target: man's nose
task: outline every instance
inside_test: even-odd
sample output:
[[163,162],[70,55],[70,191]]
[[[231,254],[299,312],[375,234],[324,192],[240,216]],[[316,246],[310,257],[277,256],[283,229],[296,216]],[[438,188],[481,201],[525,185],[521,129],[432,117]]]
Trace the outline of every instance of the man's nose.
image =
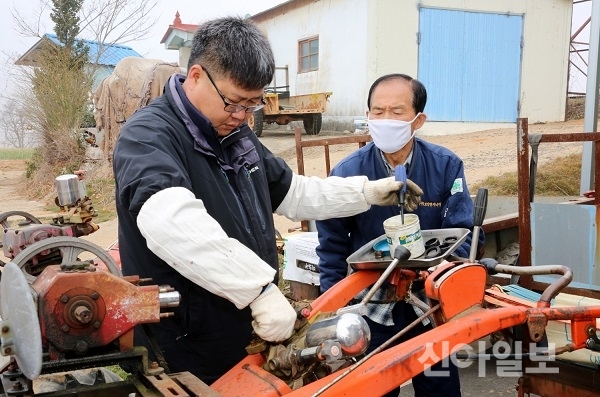
[[244,120],[245,119],[247,114],[245,111],[245,109],[242,109],[237,112],[231,113],[232,118],[240,120]]

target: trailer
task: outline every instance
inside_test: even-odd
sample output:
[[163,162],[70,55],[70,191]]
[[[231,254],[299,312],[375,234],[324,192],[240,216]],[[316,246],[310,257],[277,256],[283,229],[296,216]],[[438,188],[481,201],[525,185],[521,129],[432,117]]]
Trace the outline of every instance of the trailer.
[[[289,89],[289,79],[287,66],[283,67],[277,67],[272,86],[266,87],[264,98],[267,105],[262,109],[255,111],[247,123],[259,138],[262,134],[265,123],[275,123],[279,125],[286,125],[293,121],[302,121],[306,133],[310,135],[317,135],[321,131],[322,123],[322,115],[326,110],[328,100],[333,92],[323,92],[291,96]],[[277,70],[285,72],[285,85],[277,86]]]

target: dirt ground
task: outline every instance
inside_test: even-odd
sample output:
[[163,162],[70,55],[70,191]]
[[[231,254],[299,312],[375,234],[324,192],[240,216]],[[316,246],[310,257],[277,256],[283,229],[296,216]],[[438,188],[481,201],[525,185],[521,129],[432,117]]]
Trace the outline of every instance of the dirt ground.
[[[449,148],[461,157],[465,164],[467,183],[471,185],[493,175],[497,176],[517,169],[517,135],[516,128],[504,128],[452,135],[441,135],[421,136],[426,140]],[[25,162],[21,160],[1,160],[0,165],[0,212],[15,210],[25,211],[44,220],[52,215],[52,204],[28,200],[22,189],[25,169]],[[265,130],[260,139],[271,151],[286,161],[293,170],[297,170],[297,163],[293,130]],[[578,143],[544,144],[540,150],[540,166],[558,157],[581,152],[582,144]],[[308,148],[304,150],[305,175],[326,176],[325,158],[323,148]],[[529,133],[562,133],[581,132],[583,128],[583,119],[564,122],[529,125]],[[100,223],[100,230],[85,238],[104,248],[109,247],[117,238],[117,220]],[[358,148],[357,144],[330,146],[330,160],[332,166],[350,153]],[[300,223],[291,221],[283,217],[275,215],[276,229],[285,234],[289,230],[299,227]],[[331,132],[323,131],[320,135],[313,137],[304,135],[302,139],[319,139],[328,137],[352,135],[348,132]]]

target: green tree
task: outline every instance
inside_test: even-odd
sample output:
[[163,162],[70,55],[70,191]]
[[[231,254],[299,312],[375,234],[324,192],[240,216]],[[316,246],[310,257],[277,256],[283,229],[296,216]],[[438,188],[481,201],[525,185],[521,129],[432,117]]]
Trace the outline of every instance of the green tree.
[[[18,105],[20,113],[25,115],[35,134],[36,148],[35,164],[30,164],[30,176],[35,178],[32,187],[40,187],[39,192],[48,191],[58,173],[74,170],[81,167],[84,161],[85,147],[78,128],[90,123],[91,102],[90,97],[94,73],[101,56],[109,45],[126,43],[147,37],[156,24],[157,16],[155,8],[159,0],[37,0],[37,5],[30,6],[14,1],[11,12],[14,29],[22,36],[43,38],[48,29],[43,22],[49,13],[54,24],[53,29],[62,45],[55,45],[49,39],[35,67],[21,67],[9,73],[23,76],[17,80],[18,89],[8,95],[0,94]],[[99,44],[98,50],[92,58],[80,39],[96,40]]]
[[51,18],[55,24],[54,30],[60,42],[60,46],[46,38],[39,60],[39,65],[34,68],[31,80],[34,94],[39,105],[42,143],[40,160],[50,167],[39,166],[42,177],[52,176],[58,172],[71,172],[80,167],[84,159],[85,149],[79,130],[89,104],[88,96],[91,89],[91,75],[85,67],[88,60],[88,48],[77,37],[80,31],[78,14],[84,0],[52,0]]

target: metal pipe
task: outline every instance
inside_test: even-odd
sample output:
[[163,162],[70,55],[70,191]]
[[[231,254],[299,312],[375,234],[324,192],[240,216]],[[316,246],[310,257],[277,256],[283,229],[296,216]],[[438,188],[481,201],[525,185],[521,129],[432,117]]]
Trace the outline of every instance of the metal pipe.
[[530,266],[525,267],[521,266],[516,266],[497,264],[494,269],[500,273],[519,275],[526,275],[530,276],[548,274],[559,274],[561,277],[548,286],[543,292],[539,301],[549,304],[552,299],[565,287],[572,281],[573,275],[572,271],[568,267],[561,265],[552,265]]
[[161,308],[174,307],[178,307],[180,303],[181,299],[181,294],[177,291],[171,291],[169,292],[160,292],[159,295],[159,303]]

